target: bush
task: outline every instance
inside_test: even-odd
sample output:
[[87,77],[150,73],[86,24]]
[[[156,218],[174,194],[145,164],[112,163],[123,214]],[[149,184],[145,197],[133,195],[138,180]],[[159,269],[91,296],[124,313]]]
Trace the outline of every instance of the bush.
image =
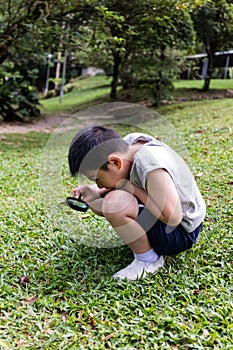
[[120,77],[123,89],[141,89],[149,91],[152,99],[154,106],[158,106],[161,101],[166,100],[173,100],[173,90],[174,92],[173,82],[180,72],[180,68],[183,64],[179,51],[173,50],[166,50],[162,51],[156,51],[151,55],[146,56],[138,55],[134,58],[133,64],[125,65]]
[[40,116],[39,99],[36,93],[32,89],[28,83],[21,78],[12,78],[5,79],[0,87],[0,120],[9,121],[15,121],[19,120],[25,122],[30,120],[31,118]]

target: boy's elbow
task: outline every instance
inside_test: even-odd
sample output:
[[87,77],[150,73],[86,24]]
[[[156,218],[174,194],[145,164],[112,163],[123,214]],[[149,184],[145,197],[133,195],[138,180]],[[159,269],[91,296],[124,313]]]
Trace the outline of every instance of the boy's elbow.
[[180,215],[181,216],[176,216],[169,219],[168,224],[170,226],[174,227],[178,226],[181,222],[182,220],[182,216]]
[[172,209],[168,211],[166,216],[167,218],[167,224],[170,226],[175,227],[179,225],[181,223],[183,215],[182,216],[182,211],[180,206],[179,205],[177,209],[176,207],[175,210],[171,208]]

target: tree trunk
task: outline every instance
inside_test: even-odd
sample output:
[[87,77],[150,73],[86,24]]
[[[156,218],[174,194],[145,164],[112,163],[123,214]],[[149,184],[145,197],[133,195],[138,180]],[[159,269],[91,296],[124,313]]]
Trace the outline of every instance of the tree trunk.
[[208,91],[209,91],[210,84],[211,78],[214,68],[214,53],[209,51],[209,53],[207,50],[208,58],[208,64],[205,80],[203,88],[203,91],[207,92]]
[[119,76],[120,59],[120,55],[119,52],[114,52],[113,55],[114,60],[113,73],[112,79],[111,86],[110,98],[115,99],[117,95],[118,78]]

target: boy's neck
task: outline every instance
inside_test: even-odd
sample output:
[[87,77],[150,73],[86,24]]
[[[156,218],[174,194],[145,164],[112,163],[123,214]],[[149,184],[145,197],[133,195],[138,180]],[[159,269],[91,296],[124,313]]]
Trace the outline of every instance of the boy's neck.
[[142,143],[136,143],[132,145],[129,145],[127,152],[123,155],[124,168],[125,174],[124,173],[125,179],[129,178],[129,176],[134,159],[135,154],[136,154],[143,145]]
[[133,160],[135,153],[137,153],[141,147],[142,147],[144,143],[138,142],[132,145],[129,145],[128,151],[126,153],[128,159],[132,161],[133,161]]

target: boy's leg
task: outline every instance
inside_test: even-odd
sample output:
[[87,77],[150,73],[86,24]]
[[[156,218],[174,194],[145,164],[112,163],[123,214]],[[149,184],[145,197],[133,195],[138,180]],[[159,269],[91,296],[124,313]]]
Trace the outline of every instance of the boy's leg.
[[136,198],[131,194],[125,191],[119,190],[109,192],[107,195],[106,195],[102,204],[102,210],[104,215],[114,229],[119,235],[124,242],[136,253],[144,253],[150,249],[152,249],[149,242],[145,231],[135,220],[138,214],[138,203]]
[[146,275],[148,272],[152,273],[156,273],[159,267],[163,266],[163,258],[158,256],[156,252],[152,249],[145,231],[140,224],[135,221],[138,215],[139,208],[137,199],[133,195],[128,192],[120,190],[112,191],[107,194],[104,199],[102,208],[104,215],[111,225],[120,236],[125,243],[130,247],[134,254],[135,260],[129,266],[115,274],[114,277],[122,279],[127,278],[133,280]]
[[177,227],[171,227],[167,225],[159,220],[155,220],[155,218],[145,207],[140,208],[140,212],[136,220],[142,227],[146,230],[148,239],[151,245],[155,249],[158,254],[168,256],[172,255],[176,255],[186,250],[191,248],[195,242],[201,230],[201,224],[192,232],[187,232],[180,223]]

